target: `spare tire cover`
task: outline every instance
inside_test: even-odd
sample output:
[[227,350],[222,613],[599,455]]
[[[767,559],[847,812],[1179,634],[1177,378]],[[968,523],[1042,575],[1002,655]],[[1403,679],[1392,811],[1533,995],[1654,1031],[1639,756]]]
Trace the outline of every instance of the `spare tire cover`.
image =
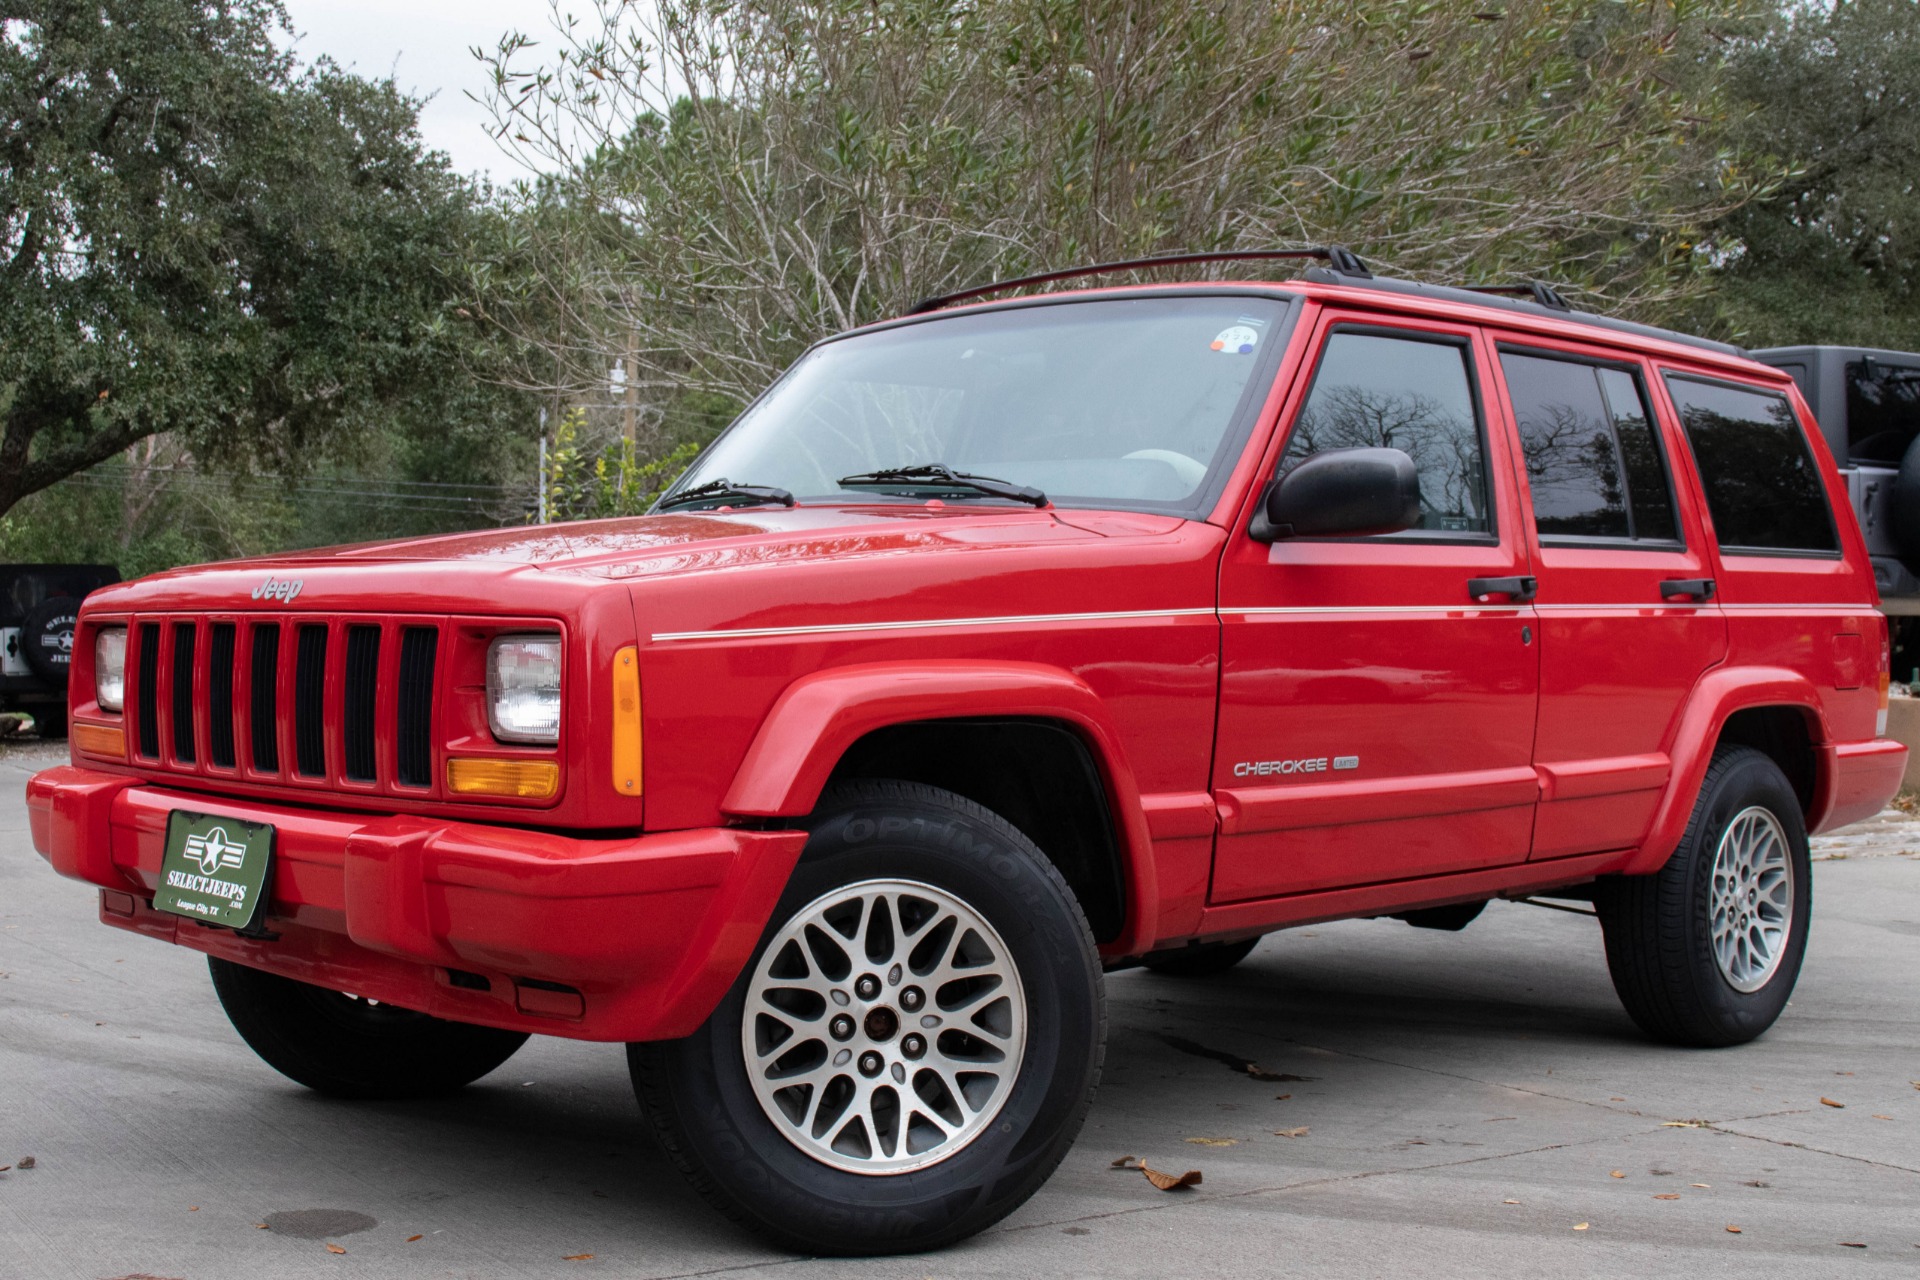
[[1891,534],[1902,560],[1910,570],[1920,574],[1920,437],[1916,437],[1904,454],[1892,486],[1890,509]]
[[67,684],[80,599],[76,597],[57,597],[43,601],[28,612],[23,623],[21,635],[22,655],[30,669],[46,681],[63,687]]

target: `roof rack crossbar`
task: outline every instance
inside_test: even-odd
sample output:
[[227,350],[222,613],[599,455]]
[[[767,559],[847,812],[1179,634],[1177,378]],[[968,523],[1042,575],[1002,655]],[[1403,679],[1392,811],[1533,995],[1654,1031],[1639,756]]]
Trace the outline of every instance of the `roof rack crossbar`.
[[1344,246],[1330,245],[1295,249],[1224,251],[1170,254],[1082,266],[999,281],[921,300],[904,313],[909,316],[929,313],[961,301],[1007,290],[1040,285],[1077,277],[1127,270],[1147,269],[1166,266],[1241,260],[1318,259],[1324,261],[1337,273],[1357,279],[1372,279],[1372,274],[1361,260]]
[[1525,281],[1512,284],[1473,285],[1459,286],[1468,292],[1513,296],[1527,298],[1544,307],[1561,311],[1573,311],[1572,307],[1558,290],[1552,286],[1540,281]]

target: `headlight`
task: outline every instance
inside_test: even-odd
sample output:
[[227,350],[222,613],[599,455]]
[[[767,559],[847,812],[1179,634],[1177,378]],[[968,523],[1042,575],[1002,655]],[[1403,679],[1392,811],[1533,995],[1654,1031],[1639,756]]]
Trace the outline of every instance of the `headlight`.
[[127,629],[124,625],[100,628],[95,634],[94,653],[95,700],[101,709],[118,712],[123,708],[125,685],[125,661],[127,642]]
[[487,683],[490,728],[495,738],[503,742],[553,744],[558,742],[560,717],[560,638],[548,635],[516,635],[494,638],[488,650]]

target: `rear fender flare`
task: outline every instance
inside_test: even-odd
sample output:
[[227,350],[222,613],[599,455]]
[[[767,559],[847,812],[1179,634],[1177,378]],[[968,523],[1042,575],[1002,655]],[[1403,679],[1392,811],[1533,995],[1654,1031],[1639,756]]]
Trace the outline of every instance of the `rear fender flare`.
[[838,761],[865,734],[893,725],[945,719],[1016,716],[1055,720],[1069,725],[1085,742],[1098,768],[1116,826],[1115,837],[1122,856],[1127,905],[1122,934],[1101,949],[1108,955],[1132,955],[1153,938],[1159,904],[1150,837],[1136,781],[1107,707],[1084,681],[1065,669],[1035,663],[946,661],[909,664],[864,664],[835,668],[798,679],[781,694],[763,721],[723,801],[722,810],[733,818],[796,819],[812,813]]
[[[1787,707],[1799,710],[1805,717],[1817,762],[1829,737],[1817,688],[1804,675],[1783,667],[1745,666],[1713,669],[1704,675],[1694,688],[1674,730],[1669,749],[1671,768],[1668,785],[1652,820],[1647,839],[1621,869],[1626,874],[1653,874],[1666,864],[1682,837],[1723,729],[1735,712],[1758,707]],[[1821,808],[1828,800],[1827,770],[1821,768],[1816,781],[1813,811],[1807,815],[1808,830],[1816,829]]]

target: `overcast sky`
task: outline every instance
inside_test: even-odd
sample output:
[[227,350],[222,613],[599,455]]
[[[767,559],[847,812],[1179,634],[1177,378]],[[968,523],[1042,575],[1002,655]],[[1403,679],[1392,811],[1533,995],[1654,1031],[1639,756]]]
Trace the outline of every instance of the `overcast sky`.
[[485,171],[497,182],[510,182],[524,172],[498,150],[486,132],[487,113],[465,94],[484,94],[488,76],[470,51],[475,44],[491,50],[506,31],[517,27],[539,39],[548,28],[549,9],[546,0],[296,0],[286,0],[299,39],[295,47],[304,62],[327,54],[345,67],[372,79],[392,74],[401,90],[432,99],[423,110],[419,121],[427,146],[449,153],[454,168],[462,172]]

